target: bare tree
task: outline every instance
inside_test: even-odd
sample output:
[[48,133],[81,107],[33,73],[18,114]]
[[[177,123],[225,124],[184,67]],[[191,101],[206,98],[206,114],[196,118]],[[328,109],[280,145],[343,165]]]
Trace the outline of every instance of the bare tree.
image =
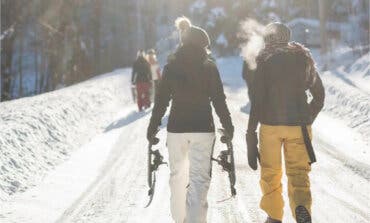
[[[37,30],[34,33],[34,39],[35,37],[34,44],[34,67],[35,77],[34,90],[34,94],[37,94],[38,92],[39,86],[38,88],[39,78],[39,63],[38,59],[39,55],[39,44]],[[36,24],[35,29],[37,29],[37,25]]]
[[324,63],[323,70],[327,69],[328,64],[327,55],[326,56],[328,48],[327,47],[327,33],[326,29],[327,15],[327,4],[328,6],[327,0],[318,0],[319,6],[320,27],[320,36],[321,48],[320,52]]
[[23,58],[24,40],[24,34],[22,28],[19,33],[19,40],[18,38],[19,44],[18,61],[17,60],[18,66],[18,97],[22,97],[23,95]]
[[16,34],[15,30],[17,25],[18,20],[17,13],[17,7],[19,3],[17,0],[2,0],[1,3],[1,36],[1,82],[2,86],[1,98],[2,101],[10,100],[11,98],[12,63],[13,57],[13,48],[15,40]]
[[93,3],[94,11],[94,15],[92,19],[93,21],[93,27],[94,31],[93,36],[94,58],[95,72],[95,74],[99,74],[101,72],[100,68],[100,64],[101,38],[100,34],[101,30],[101,18],[102,8],[102,4],[101,0],[94,0]]

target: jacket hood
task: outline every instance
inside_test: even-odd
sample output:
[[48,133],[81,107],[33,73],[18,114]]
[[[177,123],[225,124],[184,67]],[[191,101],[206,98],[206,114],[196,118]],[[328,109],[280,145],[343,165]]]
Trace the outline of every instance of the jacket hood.
[[310,85],[315,81],[316,65],[312,57],[310,50],[301,44],[300,44],[296,42],[291,42],[287,44],[272,44],[266,45],[266,46],[259,54],[257,58],[257,63],[258,65],[267,61],[268,60],[273,56],[277,54],[287,54],[300,55],[304,57],[306,66],[305,68],[306,70],[306,82]]
[[265,48],[260,52],[257,58],[257,62],[262,62],[266,61],[270,58],[276,54],[284,53],[289,54],[300,54],[306,56],[307,58],[311,58],[311,54],[309,50],[301,44],[300,44],[296,42],[291,42],[287,44],[276,43],[278,44],[266,44]]

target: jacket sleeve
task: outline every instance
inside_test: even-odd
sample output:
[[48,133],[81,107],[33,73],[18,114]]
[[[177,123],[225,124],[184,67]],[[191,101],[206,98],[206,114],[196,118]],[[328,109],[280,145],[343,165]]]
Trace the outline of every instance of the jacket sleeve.
[[250,99],[251,95],[253,85],[253,81],[255,74],[255,70],[253,70],[249,69],[249,67],[246,62],[244,62],[243,67],[243,77],[247,85],[248,91],[248,95]]
[[169,74],[167,65],[166,67],[165,65],[163,72],[163,78],[159,85],[158,91],[156,92],[155,99],[154,107],[152,111],[152,115],[150,121],[149,128],[155,128],[153,129],[159,128],[157,127],[161,125],[161,120],[166,111],[167,108],[171,99],[171,92],[168,77]]
[[217,116],[218,116],[223,128],[227,131],[232,132],[233,134],[234,128],[234,127],[232,123],[229,110],[226,103],[226,96],[225,96],[223,87],[219,72],[216,66],[213,63],[211,67],[210,65],[211,73],[210,94],[210,98],[213,106],[215,109]]
[[248,71],[248,66],[246,62],[244,61],[243,60],[242,73],[242,77],[246,82],[246,78]]
[[147,76],[147,80],[150,81],[152,80],[151,67],[151,66],[148,61],[147,63],[146,61],[145,66],[145,72]]
[[259,65],[256,71],[255,70],[254,78],[252,83],[250,83],[250,89],[249,87],[248,92],[250,99],[251,107],[249,116],[248,127],[248,132],[255,132],[257,128],[259,121],[259,115],[261,111],[262,101],[264,88],[263,83],[263,74]]
[[311,94],[312,94],[313,98],[310,104],[310,108],[312,119],[313,122],[316,118],[318,114],[322,109],[324,105],[325,93],[324,87],[323,86],[322,81],[320,77],[316,71],[315,74],[314,80],[312,84],[309,89]]
[[136,71],[137,67],[136,69],[136,63],[134,63],[132,68],[131,81],[132,84],[135,84],[136,80],[136,76],[137,70]]

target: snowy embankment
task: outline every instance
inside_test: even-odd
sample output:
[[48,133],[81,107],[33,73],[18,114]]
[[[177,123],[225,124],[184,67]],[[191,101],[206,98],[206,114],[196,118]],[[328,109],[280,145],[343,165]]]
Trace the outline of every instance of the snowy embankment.
[[[370,144],[370,53],[368,53],[355,61],[345,58],[339,56],[335,63],[336,68],[322,73],[321,74],[325,88],[326,97],[325,100],[324,112],[318,117],[315,128],[319,134],[323,135],[332,145],[335,145],[337,150],[344,154],[349,158],[354,159],[363,163],[368,163],[370,159],[370,152],[368,148]],[[346,148],[351,148],[351,150],[345,149]]]
[[127,101],[130,97],[122,96],[127,93],[127,86],[123,86],[129,76],[120,74],[126,70],[106,74],[67,88],[33,97],[6,102],[0,104],[0,200],[7,200],[9,196],[18,192],[22,192],[35,185],[52,169],[63,162],[77,149],[108,124],[112,117]]

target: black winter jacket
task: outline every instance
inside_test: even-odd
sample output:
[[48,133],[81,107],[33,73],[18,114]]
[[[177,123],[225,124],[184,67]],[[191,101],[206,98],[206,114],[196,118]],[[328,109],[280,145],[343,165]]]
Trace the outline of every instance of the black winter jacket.
[[242,77],[245,81],[248,89],[248,94],[250,100],[251,97],[251,90],[254,77],[255,73],[255,71],[250,69],[248,64],[244,61],[243,60],[242,73]]
[[172,58],[164,68],[163,73],[163,77],[160,83],[159,88],[155,97],[155,104],[152,113],[148,133],[153,132],[161,123],[162,118],[170,101],[172,100],[171,108],[167,127],[167,131],[175,133],[196,132],[213,132],[215,129],[212,114],[212,109],[210,104],[212,103],[223,127],[226,131],[233,132],[234,128],[231,121],[230,114],[225,101],[226,99],[218,70],[215,64],[208,59],[205,50],[191,46],[181,46]]
[[131,80],[133,84],[139,83],[142,82],[150,82],[151,78],[150,64],[148,63],[144,57],[140,56],[139,56],[135,62],[134,62],[132,70],[132,76]]
[[[323,107],[325,94],[322,82],[317,72],[312,72],[312,78],[307,77],[308,74],[306,69],[308,57],[306,52],[302,50],[288,52],[280,52],[275,54],[268,59],[257,64],[257,69],[255,73],[251,96],[251,110],[248,127],[248,131],[255,131],[257,126],[258,122],[269,125],[281,125],[296,126],[312,124],[316,117]],[[309,90],[313,98],[309,104],[307,98],[306,90]]]

